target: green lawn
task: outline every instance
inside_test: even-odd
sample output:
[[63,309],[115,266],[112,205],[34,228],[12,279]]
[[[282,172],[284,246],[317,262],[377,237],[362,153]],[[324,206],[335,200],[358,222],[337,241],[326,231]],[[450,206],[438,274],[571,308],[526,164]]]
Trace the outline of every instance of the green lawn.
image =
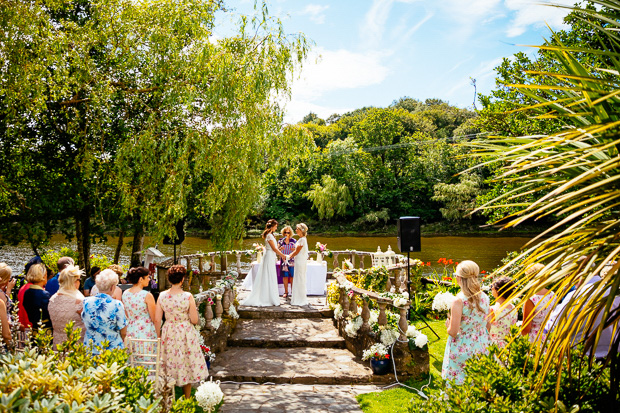
[[[416,398],[420,397],[417,393],[413,391],[400,386],[396,386],[386,390],[379,392],[364,394],[356,396],[362,410],[367,413],[389,413],[393,412],[406,413],[409,400],[414,397]],[[439,320],[435,321],[429,321],[429,325],[435,330],[440,337],[439,341],[434,334],[428,329],[422,330],[429,338],[430,373],[431,379],[430,389],[438,389],[438,385],[441,379],[441,370],[447,337],[447,332],[445,326],[445,320]],[[409,386],[418,389],[428,383],[428,376],[422,380],[416,381],[410,380],[403,383]],[[424,323],[415,323],[417,328],[422,328]],[[426,393],[427,387],[422,391]]]

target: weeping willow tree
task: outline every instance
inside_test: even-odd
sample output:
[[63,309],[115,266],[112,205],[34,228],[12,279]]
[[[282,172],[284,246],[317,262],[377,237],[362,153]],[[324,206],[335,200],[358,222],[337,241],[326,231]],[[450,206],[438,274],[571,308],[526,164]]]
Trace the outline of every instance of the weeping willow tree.
[[[548,336],[538,335],[541,345],[536,358],[543,376],[555,365],[561,369],[563,359],[568,356],[570,348],[582,343],[590,360],[594,359],[594,350],[600,344],[610,347],[604,361],[611,365],[613,400],[617,400],[620,366],[618,358],[620,309],[613,302],[620,294],[619,260],[620,248],[620,72],[620,2],[615,0],[599,1],[596,7],[588,6],[572,8],[572,16],[578,20],[583,31],[580,35],[589,40],[581,46],[566,46],[556,34],[540,48],[548,59],[547,70],[530,70],[523,75],[523,83],[505,85],[514,90],[519,98],[511,103],[517,106],[516,112],[522,112],[539,122],[562,125],[552,133],[518,137],[494,137],[474,142],[479,154],[503,166],[497,179],[512,188],[481,208],[509,207],[515,212],[503,219],[504,227],[512,227],[524,222],[546,218],[553,223],[532,240],[520,255],[499,270],[506,270],[519,262],[521,270],[518,276],[518,305],[522,305],[542,287],[552,288],[558,298],[565,297],[575,285],[577,291],[567,297],[567,311],[561,312]],[[526,276],[524,269],[534,262],[545,262],[544,270]],[[613,328],[612,341],[602,342],[601,334],[605,328]],[[558,376],[558,392],[562,374]]]
[[8,0],[0,3],[0,54],[4,63],[0,69],[0,116],[2,171],[0,179],[0,222],[15,239],[38,237],[32,242],[44,243],[54,229],[61,229],[77,238],[81,266],[88,268],[89,247],[94,235],[131,224],[139,235],[144,230],[158,239],[175,235],[175,224],[192,212],[211,222],[216,246],[227,247],[242,235],[243,222],[259,195],[261,174],[268,163],[277,163],[304,142],[304,135],[295,128],[283,128],[283,104],[289,96],[292,76],[307,54],[308,43],[303,35],[286,35],[279,21],[270,17],[264,4],[258,3],[253,17],[240,16],[234,34],[220,39],[213,34],[217,16],[227,16],[226,4],[219,0],[39,0],[27,1]]

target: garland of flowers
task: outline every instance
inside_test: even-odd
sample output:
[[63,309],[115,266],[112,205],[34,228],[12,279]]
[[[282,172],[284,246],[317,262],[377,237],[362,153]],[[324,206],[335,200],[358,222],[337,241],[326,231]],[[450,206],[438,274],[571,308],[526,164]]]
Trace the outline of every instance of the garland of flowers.
[[396,330],[387,327],[381,330],[380,338],[382,343],[382,344],[386,346],[390,346],[396,342],[398,338],[399,334]]
[[362,358],[365,361],[374,358],[377,360],[389,359],[388,351],[386,346],[380,343],[375,343],[368,349],[363,351]]
[[336,304],[334,308],[334,317],[336,320],[340,320],[342,318],[343,314],[343,309],[341,305],[340,304]]
[[212,325],[214,331],[217,331],[219,328],[221,324],[222,320],[222,318],[218,317],[216,318],[215,318],[211,321],[211,325]]
[[229,315],[234,319],[238,319],[239,317],[239,315],[234,305],[231,304],[229,307]]

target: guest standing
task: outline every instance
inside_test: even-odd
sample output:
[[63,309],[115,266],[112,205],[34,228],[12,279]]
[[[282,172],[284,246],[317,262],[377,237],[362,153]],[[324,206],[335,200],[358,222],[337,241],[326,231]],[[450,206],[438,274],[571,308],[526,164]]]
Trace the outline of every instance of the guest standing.
[[4,302],[0,300],[0,324],[2,331],[2,337],[5,348],[10,348],[12,340],[11,330],[10,325],[9,318],[7,312],[7,308]]
[[[287,298],[289,294],[289,284],[292,288],[294,273],[294,260],[290,259],[289,261],[280,258],[280,265],[281,275],[283,280],[284,292],[283,298]],[[279,250],[285,255],[291,254],[295,249],[296,240],[292,236],[292,228],[287,225],[282,229],[281,234],[284,236],[278,242]]]
[[[129,289],[125,291],[122,297],[122,301],[124,305],[128,321],[127,336],[138,339],[157,339],[157,335],[154,323],[156,310],[156,304],[153,295],[144,289],[150,282],[150,275],[148,269],[141,267],[136,267],[129,270],[127,276],[128,282],[134,285]],[[145,352],[149,354],[153,352],[153,347],[149,345],[144,347]],[[138,361],[144,361],[139,358]]]
[[[17,297],[18,309],[18,315],[20,324],[20,328],[22,331],[26,329],[31,327],[31,323],[28,319],[28,316],[23,304],[24,300],[24,296],[25,292],[29,289],[32,284],[29,282],[27,282],[19,289]],[[35,256],[29,260],[25,267],[24,273],[27,274],[32,266],[38,264],[42,264],[42,260],[39,256]]]
[[446,322],[447,331],[449,335],[444,355],[442,370],[442,379],[451,380],[458,385],[462,384],[465,378],[464,365],[474,355],[488,352],[487,348],[489,344],[488,325],[486,318],[489,312],[489,298],[481,289],[479,278],[479,267],[475,262],[467,260],[461,262],[456,269],[456,279],[461,289],[451,306],[450,314]]
[[[122,267],[116,264],[112,264],[106,269],[112,271],[117,274],[119,281],[124,273]],[[116,285],[111,295],[111,297],[119,301],[122,301],[122,297],[123,291]],[[90,296],[93,296],[99,293],[99,290],[97,286],[96,279],[95,280],[95,284],[90,291]]]
[[23,305],[28,317],[28,319],[34,329],[39,329],[39,322],[42,323],[43,328],[52,330],[52,325],[48,310],[50,295],[44,288],[47,283],[47,271],[44,264],[35,264],[30,267],[25,279],[31,284],[29,289],[25,291],[23,298]]
[[95,283],[96,277],[101,271],[100,267],[94,266],[95,267],[91,267],[90,273],[90,277],[89,277],[85,280],[84,287],[84,296],[87,297],[91,295],[91,290],[95,287]]
[[[555,294],[551,291],[543,287],[536,292],[530,299],[526,301],[523,311],[523,318],[522,335],[527,336],[531,342],[535,342],[540,331],[541,342],[545,340],[546,336],[543,330],[546,322],[547,315],[551,313],[555,307],[556,299]],[[540,263],[536,263],[527,268],[525,273],[528,277],[532,277],[543,269],[544,265]]]
[[[192,293],[182,291],[182,285],[186,275],[186,268],[181,265],[174,265],[168,269],[168,280],[172,285],[170,289],[161,293],[158,299],[156,307],[155,324],[157,334],[161,337],[162,347],[162,362],[165,375],[174,379],[177,386],[182,386],[186,398],[191,398],[191,384],[201,381],[208,377],[208,371],[205,360],[200,347],[200,337],[198,332],[194,327],[199,320],[196,304]],[[161,323],[165,312],[166,320],[162,328]]]
[[49,294],[51,296],[57,292],[59,288],[59,275],[66,267],[70,265],[74,265],[74,260],[70,257],[65,256],[58,259],[57,264],[58,273],[57,273],[50,279],[48,281],[45,287],[45,289]]
[[13,289],[17,281],[12,277],[12,271],[11,267],[4,263],[0,263],[0,300],[4,302],[7,312],[10,321],[11,311],[13,307],[13,303],[10,297]]
[[296,232],[299,237],[295,250],[290,256],[291,259],[296,256],[298,257],[295,261],[295,273],[296,275],[293,281],[291,305],[300,306],[308,305],[307,292],[307,282],[306,278],[308,253],[308,244],[306,236],[307,235],[308,227],[303,223],[301,223],[296,225]]
[[85,297],[84,302],[83,309],[81,314],[86,330],[84,342],[92,347],[93,354],[99,354],[100,350],[96,347],[102,347],[104,341],[108,341],[110,349],[119,348],[124,348],[123,341],[125,337],[127,328],[127,321],[124,307],[121,301],[112,298],[111,296],[118,282],[118,276],[114,271],[106,269],[97,276],[96,282],[99,292],[95,296]]
[[78,288],[80,283],[80,278],[84,272],[74,265],[69,265],[62,270],[58,278],[59,284],[59,291],[50,298],[48,309],[54,330],[53,339],[53,344],[56,346],[66,341],[67,337],[65,330],[66,325],[73,320],[73,330],[80,329],[81,340],[84,339],[85,332],[84,324],[80,315],[82,308],[84,297]]
[[492,294],[497,301],[491,309],[488,318],[490,322],[490,328],[489,333],[491,342],[498,345],[501,349],[506,344],[505,337],[509,335],[511,326],[516,325],[517,321],[517,314],[514,310],[514,305],[509,303],[505,303],[512,293],[514,288],[514,284],[510,278],[506,277],[502,277],[492,284]]

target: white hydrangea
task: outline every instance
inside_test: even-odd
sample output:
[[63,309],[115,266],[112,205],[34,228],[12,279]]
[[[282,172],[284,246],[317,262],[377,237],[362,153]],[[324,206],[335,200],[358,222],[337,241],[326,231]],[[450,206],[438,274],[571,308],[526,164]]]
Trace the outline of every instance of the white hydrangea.
[[368,321],[371,328],[376,324],[378,323],[379,313],[379,311],[377,310],[370,310],[370,312],[369,321]]
[[238,319],[239,317],[239,315],[234,305],[231,304],[229,307],[229,315],[234,319]]
[[346,325],[345,330],[346,334],[350,337],[356,337],[357,333],[361,326],[363,322],[362,317],[358,316],[353,319]]
[[418,348],[423,348],[428,342],[428,337],[424,334],[420,332],[418,332],[418,334],[416,338],[415,339],[415,343]]
[[409,294],[405,291],[404,293],[403,291],[401,295],[406,299],[409,300]]
[[355,287],[355,286],[351,281],[347,280],[341,285],[341,286],[346,289],[349,290]]
[[198,326],[200,331],[202,329],[206,326],[206,318],[201,315],[199,315],[199,323],[197,324],[197,328]]
[[452,304],[456,297],[449,292],[443,292],[445,293],[440,293],[436,295],[433,301],[432,309],[436,311],[449,311],[452,305]]
[[395,307],[402,307],[406,305],[408,301],[409,300],[403,297],[398,297],[394,299],[393,303]]
[[337,320],[341,319],[343,315],[343,309],[341,305],[337,303],[334,309],[334,318]]
[[420,334],[421,334],[416,328],[415,326],[411,325],[410,325],[407,330],[406,335],[408,338],[412,338],[414,339]]
[[374,343],[368,350],[364,350],[362,356],[362,360],[366,361],[370,359],[376,355],[383,357],[387,354],[388,354],[388,351],[386,346],[380,343]]
[[218,317],[219,318],[214,318],[211,322],[212,328],[213,326],[214,331],[217,331],[221,325],[222,319]]
[[399,335],[397,331],[392,329],[386,328],[381,331],[381,340],[382,344],[386,346],[390,346],[395,343],[398,338]]
[[214,411],[216,407],[222,400],[224,395],[220,387],[219,382],[208,381],[201,384],[196,391],[195,396],[197,402],[199,406],[203,409],[208,412]]

